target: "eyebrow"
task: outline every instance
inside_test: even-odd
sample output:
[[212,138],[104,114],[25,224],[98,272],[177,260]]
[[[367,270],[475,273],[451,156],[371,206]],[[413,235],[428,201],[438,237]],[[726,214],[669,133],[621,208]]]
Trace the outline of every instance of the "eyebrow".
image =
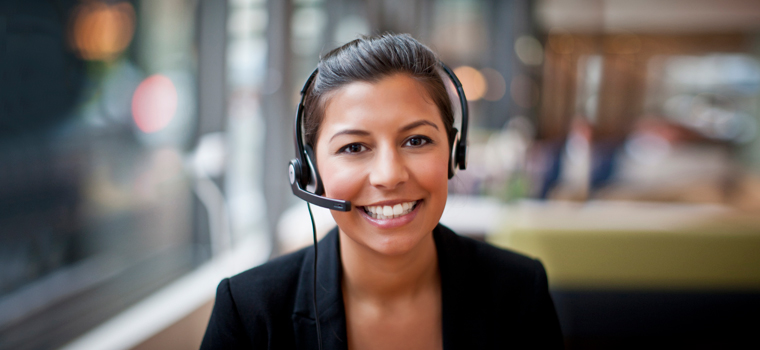
[[[345,129],[347,130],[342,130],[336,133],[331,137],[330,142],[336,137],[342,135],[348,135],[367,136],[371,134],[367,131],[356,129]],[[420,120],[415,122],[414,122],[400,128],[399,131],[407,131],[424,125],[428,125],[433,127],[437,130],[439,130],[438,126],[431,122],[427,120]]]
[[420,120],[415,122],[414,122],[407,125],[398,129],[401,131],[407,131],[424,125],[428,125],[433,127],[437,130],[439,130],[437,125],[434,124],[434,123],[427,120]]
[[349,135],[368,136],[369,132],[363,130],[351,129],[347,129],[338,132],[333,135],[330,140],[331,141],[336,137],[340,135]]

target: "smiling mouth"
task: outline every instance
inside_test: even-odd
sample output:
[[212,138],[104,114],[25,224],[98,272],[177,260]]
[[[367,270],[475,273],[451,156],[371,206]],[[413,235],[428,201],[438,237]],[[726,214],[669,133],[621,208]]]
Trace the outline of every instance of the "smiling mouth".
[[415,201],[407,202],[397,204],[393,206],[366,206],[362,207],[365,213],[369,216],[375,219],[382,220],[392,219],[400,217],[411,213],[420,201],[419,200]]

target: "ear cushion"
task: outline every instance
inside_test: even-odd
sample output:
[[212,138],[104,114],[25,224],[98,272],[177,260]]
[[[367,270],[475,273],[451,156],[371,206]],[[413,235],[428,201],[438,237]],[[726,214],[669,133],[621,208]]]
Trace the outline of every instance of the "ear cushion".
[[458,150],[457,151],[456,156],[458,157],[456,161],[458,166],[456,167],[460,170],[465,170],[467,167],[467,155],[469,147],[466,145],[457,145]]
[[310,170],[310,178],[308,183],[306,186],[306,190],[320,196],[324,194],[324,189],[321,178],[316,168],[316,158],[313,149],[310,145],[305,145],[305,150],[307,163]]
[[458,150],[459,146],[460,134],[458,130],[454,128],[450,137],[451,153],[449,160],[449,167],[448,178],[451,179],[457,172],[459,168],[458,163]]

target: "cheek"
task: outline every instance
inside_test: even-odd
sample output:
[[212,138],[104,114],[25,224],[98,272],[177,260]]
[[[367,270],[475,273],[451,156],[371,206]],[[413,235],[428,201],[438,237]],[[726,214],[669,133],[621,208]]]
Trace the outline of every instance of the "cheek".
[[431,187],[431,190],[436,189],[441,190],[441,186],[446,191],[448,176],[448,167],[447,158],[439,157],[431,159],[427,162],[420,162],[418,167],[417,177],[424,186]]
[[320,173],[325,191],[325,195],[330,198],[345,199],[350,199],[361,191],[362,187],[362,181],[363,177],[358,175],[356,169],[338,164],[332,164],[329,161],[319,165]]
[[445,197],[448,191],[448,153],[434,158],[432,157],[426,162],[420,162],[416,168],[419,169],[416,173],[416,177],[423,188],[424,188],[434,196],[442,196],[445,203]]

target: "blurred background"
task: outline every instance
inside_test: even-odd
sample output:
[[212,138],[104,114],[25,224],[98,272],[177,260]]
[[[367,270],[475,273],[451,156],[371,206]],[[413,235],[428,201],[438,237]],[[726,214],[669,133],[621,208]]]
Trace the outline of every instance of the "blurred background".
[[[286,163],[293,157],[292,124],[300,88],[322,54],[362,34],[409,33],[435,51],[460,77],[471,107],[469,167],[450,181],[450,197],[442,222],[463,234],[542,259],[569,349],[677,346],[697,348],[728,347],[752,340],[760,310],[760,2],[749,0],[162,0],[4,0],[0,2],[0,305],[0,349],[193,349],[199,347],[219,280],[311,243],[305,204],[292,196],[286,178]],[[327,210],[316,212],[320,234],[334,226]]]

